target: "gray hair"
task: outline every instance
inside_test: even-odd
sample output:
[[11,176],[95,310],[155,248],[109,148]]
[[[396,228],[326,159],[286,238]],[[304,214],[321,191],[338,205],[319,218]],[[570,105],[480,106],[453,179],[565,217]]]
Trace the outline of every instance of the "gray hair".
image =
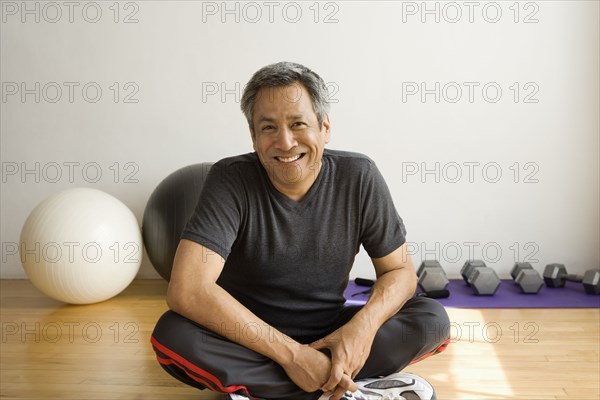
[[316,115],[320,128],[329,110],[328,90],[323,80],[318,74],[306,67],[300,64],[289,62],[281,62],[268,65],[256,71],[244,89],[240,106],[247,120],[251,130],[253,130],[253,125],[252,121],[255,101],[259,90],[266,87],[276,87],[287,86],[297,82],[301,83],[307,90],[311,98],[313,109]]

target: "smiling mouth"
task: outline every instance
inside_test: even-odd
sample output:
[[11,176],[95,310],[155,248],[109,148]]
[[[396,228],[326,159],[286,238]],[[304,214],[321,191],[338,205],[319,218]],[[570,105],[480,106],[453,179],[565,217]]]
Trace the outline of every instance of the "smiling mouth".
[[274,157],[277,161],[285,163],[289,163],[294,162],[302,158],[303,158],[306,153],[302,153],[292,156],[288,157],[284,157],[280,156]]

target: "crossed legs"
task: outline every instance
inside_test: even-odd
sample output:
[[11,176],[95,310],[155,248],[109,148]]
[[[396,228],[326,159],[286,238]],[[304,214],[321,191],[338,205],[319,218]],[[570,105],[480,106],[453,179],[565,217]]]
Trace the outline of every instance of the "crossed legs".
[[[249,396],[267,399],[313,400],[320,396],[322,392],[306,393],[289,379],[281,366],[268,358],[233,342],[174,312],[168,311],[159,319],[152,335],[151,341],[160,364],[167,372],[180,381],[200,389],[208,389],[224,393],[240,391]],[[415,297],[406,302],[402,309],[382,326],[376,335],[368,359],[356,379],[369,378],[386,375],[402,370],[410,364],[443,351],[449,342],[449,321],[446,311],[436,300],[420,297]],[[346,307],[324,336],[343,325],[359,310],[360,306]]]

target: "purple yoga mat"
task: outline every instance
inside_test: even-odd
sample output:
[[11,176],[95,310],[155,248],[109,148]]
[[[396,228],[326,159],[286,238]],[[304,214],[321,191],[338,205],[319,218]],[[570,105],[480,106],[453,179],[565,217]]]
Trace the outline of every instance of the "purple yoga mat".
[[[544,286],[538,294],[522,294],[512,280],[504,280],[494,296],[474,296],[472,289],[466,285],[462,279],[458,280],[450,280],[449,290],[450,296],[444,299],[436,299],[445,306],[453,308],[600,308],[600,296],[586,294],[581,283],[568,282],[564,288],[549,288]],[[369,289],[365,287],[355,285],[354,281],[351,281],[345,291],[346,305],[360,305],[366,303],[369,294],[353,296],[351,295]]]

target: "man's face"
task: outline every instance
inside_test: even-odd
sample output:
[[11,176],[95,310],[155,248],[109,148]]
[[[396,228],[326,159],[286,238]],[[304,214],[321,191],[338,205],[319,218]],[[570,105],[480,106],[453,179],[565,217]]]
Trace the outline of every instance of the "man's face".
[[288,86],[264,88],[258,92],[254,108],[252,137],[253,146],[273,185],[282,193],[295,200],[300,200],[313,184],[320,170],[322,157],[325,144],[329,142],[330,130],[328,117],[323,121],[323,125],[319,126],[309,93],[301,84],[295,83]]

